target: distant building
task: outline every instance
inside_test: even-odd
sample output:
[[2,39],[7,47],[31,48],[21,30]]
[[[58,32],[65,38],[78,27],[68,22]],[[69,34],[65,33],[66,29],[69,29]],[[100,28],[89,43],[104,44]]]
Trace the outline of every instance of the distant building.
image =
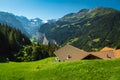
[[[87,52],[79,49],[70,45],[65,45],[65,46],[61,48],[54,52],[54,53],[57,57],[57,59],[58,57],[60,61],[67,61],[80,60],[84,60],[88,59],[86,60],[100,59],[108,60],[109,59],[114,59],[118,57],[116,57],[116,51],[115,53],[114,49],[110,48],[105,48],[105,49],[98,52]],[[120,53],[117,54],[117,56],[118,54],[120,58]],[[120,52],[120,50],[118,51],[117,52]]]

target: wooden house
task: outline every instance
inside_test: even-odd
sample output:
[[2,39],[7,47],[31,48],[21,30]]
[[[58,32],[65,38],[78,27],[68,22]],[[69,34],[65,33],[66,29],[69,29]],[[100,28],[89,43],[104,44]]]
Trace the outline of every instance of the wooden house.
[[58,58],[58,60],[62,61],[66,61],[81,60],[86,60],[101,59],[112,59],[116,58],[115,53],[115,51],[110,49],[111,48],[108,49],[107,47],[108,50],[105,49],[98,52],[87,52],[79,49],[70,45],[65,45],[65,46],[61,48],[54,52],[54,53]]
[[58,57],[60,61],[67,61],[76,60],[80,60],[84,58],[84,57],[88,55],[87,52],[84,51],[70,45],[65,45],[65,46],[61,48],[54,52],[54,54]]

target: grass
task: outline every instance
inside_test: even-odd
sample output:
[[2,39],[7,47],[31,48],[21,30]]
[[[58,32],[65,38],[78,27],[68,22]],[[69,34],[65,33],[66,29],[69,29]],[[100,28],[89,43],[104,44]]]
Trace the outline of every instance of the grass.
[[67,44],[71,44],[79,39],[80,38],[73,38],[75,39],[71,39],[71,40],[67,42]]
[[96,43],[100,41],[100,38],[95,38],[97,39],[93,39],[93,42],[97,42]]
[[120,59],[110,60],[85,60],[69,62],[54,62],[55,58],[48,58],[43,60],[32,62],[18,62],[20,63],[14,62],[4,63],[0,63],[0,80],[120,80],[120,75],[119,77],[120,71]]

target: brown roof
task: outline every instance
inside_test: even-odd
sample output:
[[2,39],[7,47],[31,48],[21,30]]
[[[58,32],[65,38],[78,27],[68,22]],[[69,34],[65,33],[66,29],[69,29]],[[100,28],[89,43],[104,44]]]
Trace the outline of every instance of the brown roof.
[[[115,50],[112,49],[111,51],[111,48],[107,48],[107,47],[102,50],[98,52],[86,52],[77,48],[70,45],[65,45],[65,46],[61,48],[54,52],[54,54],[62,61],[66,61],[77,60],[88,59],[86,58],[90,59],[87,57],[91,56],[90,57],[92,56],[92,58],[97,59],[114,59],[116,57],[115,52]],[[120,52],[119,54],[118,54],[116,54],[120,56]],[[118,51],[119,53],[120,51],[120,50]],[[117,53],[117,50],[116,52]]]
[[99,51],[105,51],[112,50],[116,50],[114,48],[105,47]]
[[[57,57],[60,57],[58,58],[62,61],[67,61],[76,60],[80,60],[84,58],[84,57],[88,55],[88,53],[84,51],[70,45],[67,45],[63,47],[54,52]],[[67,58],[69,54],[70,58],[68,60]]]
[[91,54],[98,57],[102,59],[114,59],[115,57],[115,55],[114,50],[107,50],[109,51],[104,51],[94,52],[90,52],[90,54]]

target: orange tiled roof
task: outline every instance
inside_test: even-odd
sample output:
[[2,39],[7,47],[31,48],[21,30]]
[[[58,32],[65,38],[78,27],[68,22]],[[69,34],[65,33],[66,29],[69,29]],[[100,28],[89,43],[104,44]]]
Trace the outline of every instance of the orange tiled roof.
[[105,47],[99,51],[105,51],[112,50],[116,50],[114,48]]
[[116,50],[115,49],[115,54],[116,58],[120,58],[120,49]]

